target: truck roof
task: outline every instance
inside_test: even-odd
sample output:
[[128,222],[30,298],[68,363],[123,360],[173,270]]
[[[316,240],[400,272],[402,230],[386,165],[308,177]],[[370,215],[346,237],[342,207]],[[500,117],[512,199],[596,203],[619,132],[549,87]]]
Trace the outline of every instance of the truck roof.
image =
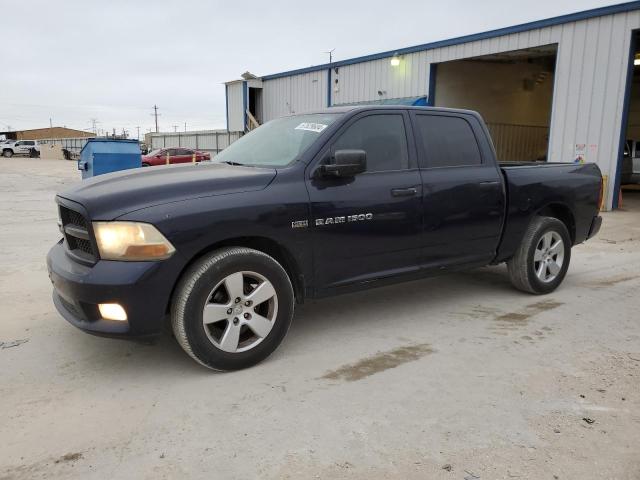
[[414,110],[419,111],[442,112],[469,114],[476,116],[480,116],[477,112],[472,110],[451,108],[439,107],[413,106],[403,105],[345,105],[339,106],[330,107],[292,114],[290,115],[296,115],[320,113],[344,113],[356,111],[381,110]]

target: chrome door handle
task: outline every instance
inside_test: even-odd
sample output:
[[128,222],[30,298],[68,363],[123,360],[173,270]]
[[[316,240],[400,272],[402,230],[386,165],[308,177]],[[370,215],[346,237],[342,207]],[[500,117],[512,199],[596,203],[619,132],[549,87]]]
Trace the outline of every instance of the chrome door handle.
[[417,189],[414,187],[410,187],[408,188],[395,188],[391,190],[391,195],[395,197],[415,196],[417,193]]

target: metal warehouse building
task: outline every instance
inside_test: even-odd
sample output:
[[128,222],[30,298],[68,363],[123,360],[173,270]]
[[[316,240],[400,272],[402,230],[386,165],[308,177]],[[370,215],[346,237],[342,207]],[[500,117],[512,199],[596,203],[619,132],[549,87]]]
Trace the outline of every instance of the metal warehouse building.
[[332,106],[360,104],[407,104],[467,108],[480,111],[491,130],[499,160],[545,160],[557,162],[589,161],[597,163],[606,177],[606,206],[616,208],[625,155],[633,141],[640,141],[640,73],[633,63],[640,64],[640,0],[567,15],[467,36],[399,49],[256,78],[246,74],[243,79],[226,83],[227,128],[231,131],[248,131],[256,125],[280,116]]

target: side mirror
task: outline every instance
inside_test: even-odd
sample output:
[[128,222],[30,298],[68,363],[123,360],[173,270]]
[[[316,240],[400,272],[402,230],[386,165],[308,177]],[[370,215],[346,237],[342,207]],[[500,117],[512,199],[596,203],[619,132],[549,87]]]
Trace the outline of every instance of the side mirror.
[[365,150],[349,149],[343,150],[336,150],[332,157],[330,163],[321,166],[321,175],[329,177],[352,177],[358,174],[366,171],[366,154]]

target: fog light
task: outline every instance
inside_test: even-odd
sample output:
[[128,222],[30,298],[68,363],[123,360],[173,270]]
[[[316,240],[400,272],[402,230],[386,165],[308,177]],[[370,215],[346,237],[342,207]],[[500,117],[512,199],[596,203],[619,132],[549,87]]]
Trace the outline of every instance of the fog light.
[[126,321],[127,319],[127,315],[123,307],[116,303],[106,303],[104,304],[100,304],[98,305],[101,316],[105,319],[109,320]]

